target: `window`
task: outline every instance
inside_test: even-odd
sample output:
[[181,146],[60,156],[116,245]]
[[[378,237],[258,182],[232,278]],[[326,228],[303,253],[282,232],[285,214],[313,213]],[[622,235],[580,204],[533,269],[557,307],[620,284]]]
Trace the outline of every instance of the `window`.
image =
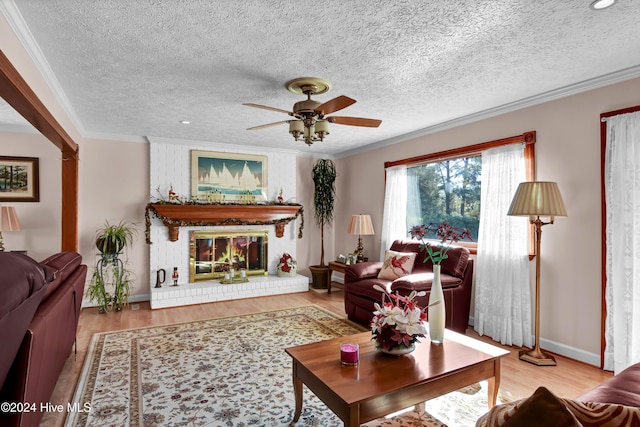
[[[478,237],[478,227],[480,216],[480,198],[481,186],[480,177],[482,164],[481,155],[482,151],[492,148],[509,144],[525,143],[524,157],[527,180],[534,181],[534,146],[536,138],[535,130],[515,136],[459,148],[386,163],[385,168],[403,165],[407,167],[407,189],[406,236],[411,226],[418,224],[440,223],[448,220],[453,226],[470,228],[475,241]],[[470,248],[474,254],[477,246],[475,242],[459,242]],[[530,253],[533,254],[533,238],[530,238]]]
[[[424,224],[448,222],[454,227],[470,229],[474,241],[477,241],[480,213],[480,194],[481,186],[480,179],[482,164],[481,155],[474,155],[438,161],[407,167],[407,178],[408,186],[407,203],[408,207],[407,218],[407,229],[417,224]],[[426,237],[436,238],[435,235]]]

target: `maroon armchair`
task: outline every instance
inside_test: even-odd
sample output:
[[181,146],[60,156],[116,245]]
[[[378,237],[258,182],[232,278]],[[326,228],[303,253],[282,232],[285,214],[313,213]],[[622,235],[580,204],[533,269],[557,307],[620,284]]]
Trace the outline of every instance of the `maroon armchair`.
[[[423,262],[426,257],[426,251],[420,251],[420,242],[411,240],[395,240],[390,249],[397,252],[413,252],[417,253],[413,269],[410,274],[393,280],[377,278],[383,266],[383,262],[367,262],[349,265],[345,268],[344,289],[345,311],[349,319],[358,323],[368,326],[375,310],[374,303],[382,301],[382,293],[374,288],[376,284],[392,292],[396,291],[402,295],[407,295],[413,290],[427,292],[425,296],[417,297],[416,301],[423,307],[427,306],[433,278],[433,265],[431,261]],[[444,295],[446,311],[446,327],[463,334],[468,326],[473,272],[473,261],[467,248],[460,246],[454,246],[447,252],[448,258],[441,263],[441,281]]]

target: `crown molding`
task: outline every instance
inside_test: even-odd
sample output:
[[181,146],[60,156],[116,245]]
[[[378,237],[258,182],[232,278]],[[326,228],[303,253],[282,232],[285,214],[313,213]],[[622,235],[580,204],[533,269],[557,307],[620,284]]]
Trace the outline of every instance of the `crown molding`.
[[549,91],[527,98],[441,123],[361,147],[355,149],[342,151],[334,154],[336,158],[342,158],[385,147],[468,124],[555,100],[640,77],[640,66],[635,66],[557,89]]
[[52,92],[54,96],[77,130],[84,138],[85,130],[69,100],[63,90],[44,55],[35,40],[22,15],[16,5],[14,0],[0,0],[0,10],[7,20],[11,28],[41,75]]
[[193,146],[197,146],[206,149],[229,151],[245,151],[249,153],[262,153],[294,155],[298,157],[323,158],[329,158],[334,159],[334,156],[329,154],[323,155],[316,153],[311,153],[298,150],[284,149],[260,146],[252,145],[243,145],[219,143],[208,141],[190,140],[175,138],[152,136],[147,136],[146,138],[150,144],[157,143],[171,144]]

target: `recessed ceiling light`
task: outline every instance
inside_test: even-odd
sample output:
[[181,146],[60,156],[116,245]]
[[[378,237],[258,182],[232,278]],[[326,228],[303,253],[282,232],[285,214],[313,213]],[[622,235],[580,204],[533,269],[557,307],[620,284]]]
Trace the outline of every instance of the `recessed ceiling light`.
[[613,5],[616,1],[617,0],[595,0],[590,4],[590,8],[594,10],[602,10],[607,8]]
[[191,124],[191,121],[185,120],[180,120],[180,123],[185,124]]

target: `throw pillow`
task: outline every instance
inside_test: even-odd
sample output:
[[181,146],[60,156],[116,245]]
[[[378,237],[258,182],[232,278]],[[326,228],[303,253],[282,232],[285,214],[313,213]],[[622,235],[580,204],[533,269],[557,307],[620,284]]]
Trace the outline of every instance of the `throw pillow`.
[[385,257],[382,268],[377,276],[381,279],[393,280],[411,273],[412,272],[415,260],[417,254],[414,252],[398,252],[389,250],[385,250]]
[[545,387],[539,387],[532,396],[525,400],[522,404],[508,420],[503,425],[503,427],[527,427],[531,426],[560,427],[581,427],[582,425],[573,414],[566,406],[562,400],[558,398]]

